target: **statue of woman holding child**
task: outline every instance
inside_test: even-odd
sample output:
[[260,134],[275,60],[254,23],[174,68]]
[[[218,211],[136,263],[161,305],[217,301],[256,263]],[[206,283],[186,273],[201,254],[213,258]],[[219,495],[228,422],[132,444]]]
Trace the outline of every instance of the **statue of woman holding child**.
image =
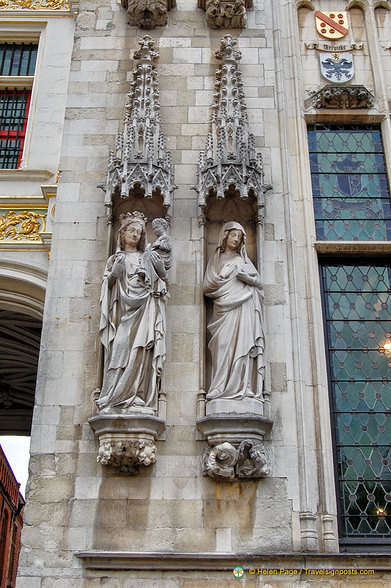
[[117,414],[124,414],[132,412],[156,413],[158,397],[166,351],[165,337],[166,327],[167,271],[172,263],[171,239],[167,234],[167,222],[163,219],[155,219],[152,223],[152,227],[158,239],[148,247],[145,229],[147,218],[138,211],[120,216],[120,223],[117,252],[108,259],[103,279],[101,294],[101,307],[100,338],[104,348],[104,370],[103,383],[97,403],[100,413]]

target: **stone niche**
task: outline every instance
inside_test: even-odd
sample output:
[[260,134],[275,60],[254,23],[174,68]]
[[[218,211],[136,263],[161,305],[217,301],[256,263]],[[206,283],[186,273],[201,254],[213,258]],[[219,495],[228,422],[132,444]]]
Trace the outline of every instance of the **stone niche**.
[[139,42],[139,48],[134,54],[135,65],[126,102],[123,125],[114,147],[109,154],[106,183],[99,186],[104,191],[107,210],[109,254],[103,276],[100,301],[101,309],[99,334],[102,347],[102,383],[94,393],[98,414],[89,419],[89,423],[99,441],[98,463],[129,474],[136,474],[141,466],[149,466],[157,461],[155,442],[165,429],[166,397],[161,385],[166,353],[166,305],[169,294],[168,271],[172,264],[172,247],[169,231],[170,208],[174,189],[171,156],[165,145],[165,138],[160,129],[158,74],[156,66],[159,56],[152,38],[145,35]]
[[[197,427],[209,445],[203,454],[203,467],[204,475],[228,481],[233,481],[239,478],[264,478],[270,474],[270,447],[269,436],[273,423],[269,415],[269,398],[263,388],[263,379],[264,367],[256,369],[255,365],[251,384],[254,395],[238,399],[220,397],[216,398],[208,398],[207,391],[210,387],[213,376],[212,356],[209,347],[211,336],[208,326],[211,321],[213,313],[213,301],[205,296],[205,366],[204,383],[205,389],[199,396],[199,417],[197,421]],[[246,198],[241,199],[237,190],[232,187],[221,200],[213,193],[207,198],[203,216],[206,243],[205,256],[208,261],[213,256],[222,226],[233,219],[245,228],[247,255],[256,268],[261,249],[258,243],[259,225],[256,221],[259,211],[255,194],[251,191]]]

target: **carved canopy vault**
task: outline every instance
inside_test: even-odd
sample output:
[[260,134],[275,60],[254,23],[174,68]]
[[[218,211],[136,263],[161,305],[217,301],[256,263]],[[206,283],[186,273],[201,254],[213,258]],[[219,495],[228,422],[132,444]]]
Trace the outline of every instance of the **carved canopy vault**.
[[222,64],[216,72],[215,92],[212,107],[210,127],[205,148],[200,154],[198,173],[198,185],[193,187],[198,193],[198,203],[203,216],[209,194],[215,194],[218,199],[223,199],[230,188],[240,193],[240,198],[245,199],[251,194],[256,197],[258,209],[258,217],[263,217],[264,201],[264,193],[271,187],[264,185],[262,155],[256,153],[254,135],[250,133],[241,74],[238,65],[241,58],[241,52],[235,49],[236,39],[227,33],[221,41],[221,48],[216,53],[216,57]]
[[126,199],[133,192],[142,190],[146,199],[157,193],[161,195],[165,212],[168,216],[172,201],[172,193],[176,187],[173,182],[173,170],[170,152],[166,149],[165,138],[160,129],[160,110],[158,80],[158,76],[155,64],[160,55],[155,49],[155,41],[147,35],[139,41],[140,49],[133,54],[137,65],[133,72],[133,76],[127,102],[122,132],[117,137],[115,153],[112,149],[109,156],[106,184],[102,187],[105,192],[105,202],[106,206],[112,206],[114,193],[119,193],[121,198]]

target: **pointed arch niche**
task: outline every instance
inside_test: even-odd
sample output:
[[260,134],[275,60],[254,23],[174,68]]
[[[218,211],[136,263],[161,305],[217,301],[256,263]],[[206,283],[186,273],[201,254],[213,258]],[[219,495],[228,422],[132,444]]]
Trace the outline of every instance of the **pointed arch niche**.
[[[203,263],[204,271],[217,246],[219,234],[223,224],[229,221],[236,221],[244,227],[247,236],[246,249],[251,260],[261,274],[264,204],[264,193],[272,187],[264,185],[262,156],[256,153],[254,136],[250,133],[241,74],[238,65],[242,55],[235,47],[238,41],[230,35],[225,35],[221,42],[221,49],[215,53],[220,64],[216,74],[214,101],[211,108],[211,121],[205,149],[200,155],[197,186],[200,221],[203,231]],[[257,398],[247,397],[241,400],[207,399],[206,392],[210,386],[212,366],[211,356],[208,348],[209,336],[207,326],[212,314],[212,299],[205,298],[201,328],[203,344],[200,380],[202,384],[198,400],[198,415],[197,426],[209,444],[204,463],[204,475],[229,478],[246,477],[260,478],[268,475],[267,459],[265,455],[263,440],[272,425],[269,415],[269,400],[262,391],[262,368],[254,370],[253,388],[257,391]],[[250,464],[245,472],[239,464]],[[258,462],[253,461],[251,455],[258,456]]]

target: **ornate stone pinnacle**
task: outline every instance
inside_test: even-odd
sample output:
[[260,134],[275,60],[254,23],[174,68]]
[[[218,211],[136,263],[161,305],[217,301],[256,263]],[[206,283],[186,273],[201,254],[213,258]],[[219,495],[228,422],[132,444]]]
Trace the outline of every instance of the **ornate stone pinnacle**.
[[151,198],[154,192],[161,193],[163,200],[163,205],[168,215],[171,204],[172,193],[176,187],[173,182],[173,171],[170,153],[166,150],[165,138],[160,129],[160,110],[158,78],[155,62],[160,55],[155,49],[155,40],[146,34],[139,42],[140,48],[134,53],[134,58],[138,63],[133,72],[133,76],[128,93],[122,133],[117,137],[115,153],[111,151],[109,155],[108,168],[104,189],[106,193],[105,202],[106,206],[112,206],[114,194],[118,194],[123,198],[128,198],[136,188],[141,188],[144,192],[145,197]]
[[151,37],[149,35],[145,35],[139,42],[140,48],[136,50],[133,57],[135,60],[139,60],[148,61],[152,62],[159,59],[159,53],[155,47],[155,40]]
[[234,47],[237,45],[237,38],[236,38],[229,34],[226,34],[221,40],[220,50],[216,51],[215,55],[218,60],[222,60],[224,62],[233,62],[238,64],[242,56],[241,52]]
[[264,193],[271,187],[263,185],[263,168],[261,155],[256,153],[254,148],[255,142],[254,136],[250,133],[241,74],[238,66],[242,53],[234,48],[238,40],[227,33],[221,41],[220,50],[216,52],[216,57],[221,63],[220,67],[216,72],[215,91],[211,108],[211,121],[205,149],[200,157],[198,175],[198,184],[194,189],[199,193],[199,205],[202,210],[206,205],[206,200],[210,192],[214,192],[217,198],[224,198],[228,189],[233,186],[240,194],[240,198],[246,198],[251,194],[256,197],[259,211],[263,211]]

